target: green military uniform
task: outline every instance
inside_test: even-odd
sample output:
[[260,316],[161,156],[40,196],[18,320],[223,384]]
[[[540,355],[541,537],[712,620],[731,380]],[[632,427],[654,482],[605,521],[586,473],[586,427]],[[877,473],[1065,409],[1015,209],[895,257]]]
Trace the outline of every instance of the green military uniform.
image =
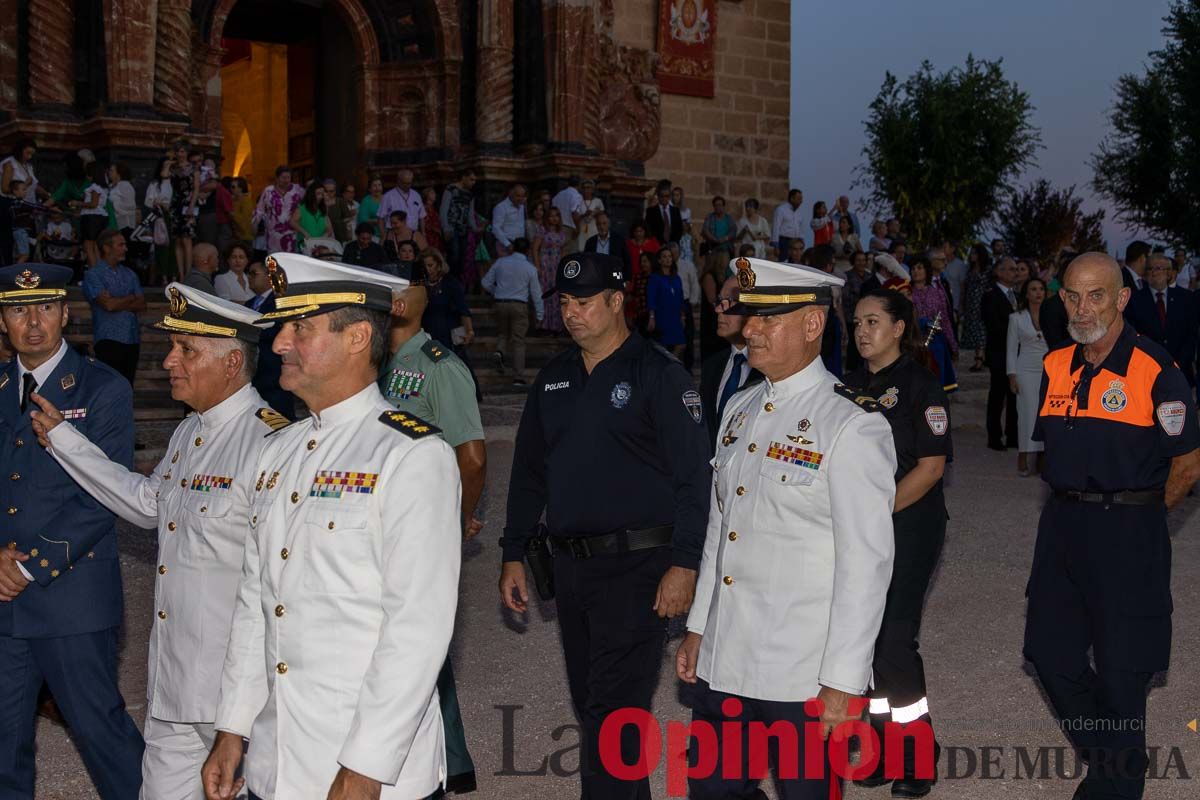
[[[430,422],[440,428],[443,439],[453,448],[470,441],[485,439],[473,379],[465,363],[449,349],[421,330],[402,346],[382,371],[379,386],[385,397],[398,408]],[[475,790],[475,768],[467,746],[451,663],[447,656],[437,682],[444,727],[448,774],[446,789],[450,792],[464,793]]]
[[444,440],[453,447],[475,440],[484,440],[484,435],[473,380],[467,367],[457,355],[422,330],[402,346],[386,366],[379,381],[380,388],[385,397],[399,408],[441,427]]

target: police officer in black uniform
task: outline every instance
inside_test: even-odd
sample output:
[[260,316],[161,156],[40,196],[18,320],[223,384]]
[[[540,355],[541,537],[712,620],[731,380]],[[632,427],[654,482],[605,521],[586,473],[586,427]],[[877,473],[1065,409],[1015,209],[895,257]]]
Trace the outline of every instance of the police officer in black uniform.
[[[689,611],[704,543],[710,496],[709,446],[698,393],[684,367],[668,352],[628,329],[624,321],[624,286],[621,260],[599,253],[578,253],[564,257],[557,267],[556,287],[565,324],[575,344],[551,360],[533,383],[517,434],[504,534],[500,591],[505,607],[522,614],[529,605],[523,558],[544,511],[552,550],[556,601],[572,700],[583,727],[582,797],[589,800],[650,798],[648,780],[623,782],[609,775],[598,757],[599,729],[609,711],[630,707],[649,709],[665,645],[667,619]],[[621,752],[626,765],[637,762],[640,742],[633,726],[624,726]]]
[[1171,635],[1170,548],[1166,511],[1182,499],[1200,476],[1200,436],[1192,390],[1166,350],[1126,325],[1121,316],[1130,294],[1118,264],[1102,252],[1078,256],[1067,269],[1061,292],[1069,317],[1068,330],[1076,344],[1055,350],[1045,356],[1040,407],[1033,438],[1045,441],[1044,479],[1054,491],[1042,512],[1029,583],[1025,649],[1068,736],[1089,766],[1074,796],[1078,799],[1141,798],[1144,790],[1146,697],[1151,674],[1168,668]]
[[[945,465],[952,453],[948,404],[939,378],[914,357],[917,330],[913,302],[895,290],[873,289],[860,299],[854,313],[854,339],[865,364],[845,378],[847,385],[877,400],[892,429],[897,459],[897,486],[893,517],[896,550],[893,572],[873,659],[874,688],[870,694],[870,718],[882,744],[885,740],[884,726],[888,721],[905,724],[920,720],[930,723],[924,668],[917,641],[925,595],[944,542],[947,518],[942,478]],[[892,781],[892,797],[915,798],[928,794],[936,780],[936,771],[918,763],[911,738],[904,749],[902,775],[886,772],[883,751],[874,773],[858,783],[877,787]]]

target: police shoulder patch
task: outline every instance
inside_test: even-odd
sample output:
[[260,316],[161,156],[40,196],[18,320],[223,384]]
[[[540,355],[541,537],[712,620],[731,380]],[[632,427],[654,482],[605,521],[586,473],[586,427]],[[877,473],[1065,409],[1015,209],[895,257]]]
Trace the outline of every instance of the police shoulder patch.
[[399,431],[412,439],[420,439],[427,436],[441,433],[441,429],[434,425],[410,413],[402,411],[384,411],[379,418],[380,422]]
[[255,413],[256,417],[270,428],[273,433],[291,424],[290,420],[280,413],[268,407],[259,408]]
[[851,388],[839,383],[834,386],[834,391],[839,395],[855,403],[866,411],[871,412],[882,412],[883,406],[874,398],[862,394]]
[[449,351],[436,340],[430,339],[422,346],[421,351],[436,363],[448,357]]

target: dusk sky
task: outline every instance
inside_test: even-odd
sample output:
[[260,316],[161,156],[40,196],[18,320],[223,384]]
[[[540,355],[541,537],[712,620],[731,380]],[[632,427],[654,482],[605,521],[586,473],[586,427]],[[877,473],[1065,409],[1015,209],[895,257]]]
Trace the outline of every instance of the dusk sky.
[[[792,185],[804,189],[806,206],[848,192],[856,209],[866,191],[849,187],[855,167],[863,163],[863,120],[888,70],[904,80],[927,58],[938,72],[964,63],[968,52],[985,59],[1004,58],[1004,74],[1028,93],[1035,110],[1032,123],[1041,131],[1043,148],[1037,154],[1038,164],[1018,179],[1021,186],[1043,176],[1059,187],[1075,184],[1088,212],[1107,204],[1091,192],[1089,160],[1108,129],[1106,115],[1114,100],[1113,87],[1120,74],[1142,71],[1148,53],[1162,45],[1162,22],[1169,0],[912,0],[859,0],[841,5],[793,0],[792,78]],[[1133,236],[1108,213],[1105,233],[1111,251],[1123,247]]]

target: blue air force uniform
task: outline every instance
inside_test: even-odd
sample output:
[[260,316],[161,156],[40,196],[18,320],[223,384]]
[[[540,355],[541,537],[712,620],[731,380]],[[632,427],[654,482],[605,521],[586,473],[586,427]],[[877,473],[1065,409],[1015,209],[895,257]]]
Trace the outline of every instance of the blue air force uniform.
[[[32,580],[13,601],[0,603],[0,675],[5,676],[5,691],[0,694],[0,799],[32,797],[34,781],[34,725],[38,692],[44,680],[49,685],[99,792],[105,800],[138,796],[143,739],[127,713],[117,683],[117,631],[122,619],[122,589],[114,516],[82,490],[38,443],[31,425],[32,400],[22,405],[24,384],[36,379],[36,391],[60,409],[76,428],[117,463],[132,466],[134,433],[130,383],[108,366],[78,354],[63,341],[50,359],[29,373],[16,356],[0,373],[0,468],[1,546],[30,555],[21,565]],[[0,306],[30,305],[63,300],[71,270],[59,267],[25,264],[0,270]]]

